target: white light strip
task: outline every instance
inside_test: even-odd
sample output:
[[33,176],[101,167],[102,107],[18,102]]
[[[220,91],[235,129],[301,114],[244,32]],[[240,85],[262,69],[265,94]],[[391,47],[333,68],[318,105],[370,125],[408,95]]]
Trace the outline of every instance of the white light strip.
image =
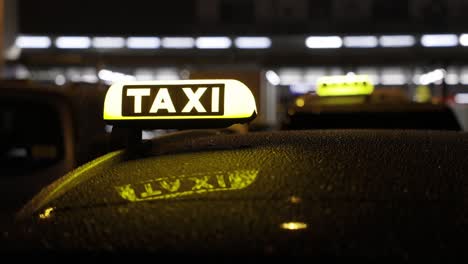
[[463,46],[468,46],[468,34],[462,34],[459,38],[459,43]]
[[305,43],[308,48],[315,49],[340,48],[343,44],[343,42],[341,38],[337,36],[311,36],[306,39]]
[[271,43],[272,43],[271,39],[267,37],[237,37],[235,40],[235,45],[237,48],[244,49],[266,49],[271,47]]
[[309,83],[294,83],[289,86],[289,89],[292,93],[297,94],[304,94],[315,90],[315,86]]
[[459,75],[459,82],[464,85],[468,85],[468,66],[467,68],[466,66],[462,68]]
[[64,49],[86,49],[90,47],[91,43],[91,41],[89,37],[79,36],[61,36],[63,37],[58,37],[55,41],[55,45],[57,48]]
[[100,79],[109,83],[111,83],[119,81],[132,81],[136,80],[135,76],[122,73],[118,72],[114,72],[110,70],[103,69],[99,71],[98,74],[99,79]]
[[345,37],[344,38],[344,46],[350,48],[372,48],[377,47],[378,43],[377,37],[373,36],[347,36]]
[[421,75],[419,79],[419,83],[423,85],[427,85],[431,83],[435,83],[439,81],[442,81],[445,75],[445,70],[443,69],[437,69],[432,71]]
[[458,45],[458,40],[459,42],[457,35],[453,34],[430,34],[428,35],[423,35],[421,39],[421,44],[425,47],[453,47]]
[[457,104],[468,104],[468,93],[459,93],[455,95],[454,99]]
[[405,76],[401,74],[390,74],[388,75],[382,75],[380,80],[381,84],[386,85],[403,85],[407,83]]
[[23,158],[28,157],[27,150],[26,148],[16,147],[15,148],[11,148],[6,154],[7,157],[19,158]]
[[125,46],[125,42],[124,38],[120,37],[94,37],[92,41],[92,44],[94,48],[103,49],[111,49],[122,48]]
[[407,78],[404,73],[403,69],[399,68],[392,67],[388,68],[384,68],[381,70],[380,79],[380,83],[384,85],[403,85],[407,83]]
[[459,77],[456,73],[452,73],[448,72],[445,77],[445,80],[446,84],[451,85],[457,85],[459,82]]
[[131,37],[127,38],[127,47],[130,49],[156,49],[160,47],[160,39],[156,37]]
[[166,38],[162,38],[162,43],[161,43],[163,48],[174,49],[190,49],[194,47],[194,39],[190,37],[164,37]]
[[180,77],[175,69],[170,69],[160,69],[156,71],[154,78],[156,80],[179,80],[180,78]]
[[377,68],[369,67],[364,67],[366,66],[357,68],[357,74],[360,75],[367,75],[371,81],[374,85],[379,85],[380,83],[380,79],[379,74]]
[[389,35],[385,36],[381,36],[379,40],[382,47],[395,48],[406,47],[410,47],[414,46],[416,42],[415,37],[414,37],[410,35]]
[[196,39],[196,47],[200,49],[227,49],[231,47],[232,43],[231,39],[227,37],[200,37]]
[[20,48],[29,48],[42,49],[49,48],[51,45],[51,40],[49,37],[45,36],[18,36],[15,41],[15,45]]
[[289,85],[303,82],[303,72],[298,68],[283,68],[278,71],[278,75],[280,80],[280,84],[283,85]]
[[269,83],[275,86],[279,85],[281,81],[280,78],[277,73],[271,70],[268,70],[265,74],[265,76]]

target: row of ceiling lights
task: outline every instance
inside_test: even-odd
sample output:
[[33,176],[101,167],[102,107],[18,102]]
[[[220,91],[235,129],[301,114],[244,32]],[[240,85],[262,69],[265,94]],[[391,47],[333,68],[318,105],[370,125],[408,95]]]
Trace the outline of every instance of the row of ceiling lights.
[[[91,48],[100,49],[118,49],[122,48],[135,49],[156,49],[160,48],[173,49],[190,49],[194,48],[203,49],[227,49],[233,46],[240,49],[267,49],[271,47],[272,43],[271,38],[262,36],[250,37],[236,37],[233,42],[230,37],[225,36],[207,37],[165,37],[161,38],[155,37],[98,37],[76,36],[60,36],[53,39],[47,36],[35,36],[21,35],[16,38],[15,45],[20,48],[29,49],[44,49],[52,47],[52,42],[54,42],[55,47],[61,49],[87,49]],[[390,35],[376,36],[369,35],[365,36],[310,36],[305,39],[305,46],[312,49],[333,49],[345,47],[348,48],[374,48],[378,47],[391,48],[397,48],[412,47],[417,44],[417,37],[410,35]],[[419,43],[424,47],[443,47],[468,46],[468,34],[426,34],[420,36]]]
[[[120,37],[97,37],[75,36],[61,36],[54,39],[55,48],[64,49],[86,49],[90,48],[103,49],[119,49],[123,48],[136,49],[157,49],[161,47],[168,49],[191,49],[195,47],[201,49],[226,49],[231,48],[232,44],[231,38],[223,36],[211,37],[200,37],[196,38],[188,37],[165,37],[161,38],[155,37],[130,37],[126,38]],[[45,49],[52,47],[52,41],[50,37],[44,36],[18,36],[16,40],[15,45],[20,48],[28,48]],[[238,37],[234,39],[234,44],[237,48],[244,49],[265,49],[271,47],[271,39],[267,37]]]

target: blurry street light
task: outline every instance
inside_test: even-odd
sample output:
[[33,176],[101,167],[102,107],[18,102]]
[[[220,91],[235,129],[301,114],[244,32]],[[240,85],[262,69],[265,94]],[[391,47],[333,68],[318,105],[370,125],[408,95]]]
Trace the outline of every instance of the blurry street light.
[[79,36],[61,36],[63,37],[58,37],[55,41],[55,45],[57,48],[64,49],[86,49],[90,47],[91,45],[91,41],[89,37]]
[[235,40],[235,44],[237,48],[244,49],[266,49],[271,47],[271,39],[267,37],[237,37]]
[[338,48],[342,47],[343,43],[342,39],[340,37],[336,36],[311,36],[306,39],[305,43],[308,48],[315,49],[331,49]]
[[421,44],[425,47],[452,47],[457,46],[459,41],[457,36],[454,34],[430,34],[426,35],[423,35],[421,39]]
[[131,49],[156,49],[160,47],[160,39],[156,37],[128,37],[126,43],[128,48]]
[[416,41],[414,37],[415,36],[407,35],[385,35],[380,37],[379,41],[381,46],[387,48],[393,48],[410,47],[414,46]]
[[124,38],[120,37],[94,37],[92,41],[92,44],[94,48],[103,49],[111,49],[122,48],[125,46],[125,42]]
[[347,36],[345,37],[344,38],[344,46],[350,48],[373,48],[377,47],[378,43],[377,37],[373,36]]
[[163,48],[172,49],[190,49],[194,47],[195,42],[193,38],[189,37],[164,37],[166,38],[162,38],[162,43],[161,43]]
[[51,45],[51,40],[49,37],[45,36],[26,36],[22,35],[24,36],[18,36],[15,41],[15,45],[20,48],[42,49],[49,48]]
[[231,47],[232,43],[231,39],[227,37],[200,37],[196,39],[196,47],[200,49],[227,49]]
[[275,86],[279,85],[281,81],[280,78],[277,73],[271,70],[268,70],[265,74],[265,76],[269,83]]

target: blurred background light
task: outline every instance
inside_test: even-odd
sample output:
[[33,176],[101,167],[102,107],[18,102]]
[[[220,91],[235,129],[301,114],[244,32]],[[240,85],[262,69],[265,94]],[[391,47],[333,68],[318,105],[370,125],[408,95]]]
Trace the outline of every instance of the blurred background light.
[[415,45],[416,41],[414,36],[408,35],[385,35],[380,37],[379,42],[382,47],[394,48],[407,47],[411,47]]
[[91,45],[91,41],[89,37],[79,36],[62,36],[57,38],[55,41],[55,46],[60,49],[86,49],[90,47]]
[[160,47],[160,39],[156,37],[129,37],[126,42],[127,48],[132,49],[156,49]]
[[468,85],[468,67],[466,66],[465,66],[461,68],[459,76],[459,82],[464,85]]
[[445,75],[445,70],[441,69],[437,69],[432,71],[421,75],[419,81],[419,83],[423,85],[427,85],[433,83],[437,83],[440,81],[442,81]]
[[200,49],[227,49],[231,47],[232,43],[231,39],[227,37],[219,36],[221,37],[198,37],[196,40],[196,47]]
[[407,83],[407,79],[403,71],[403,69],[396,67],[389,67],[387,68],[383,68],[381,72],[380,83],[384,85],[403,85]]
[[308,48],[315,49],[338,48],[342,47],[343,43],[342,39],[340,37],[336,36],[309,36],[311,37],[307,37],[305,43]]
[[373,36],[347,36],[343,38],[344,45],[345,47],[352,48],[373,48],[377,47],[378,43],[377,37]]
[[279,76],[281,85],[289,85],[293,84],[300,83],[303,81],[303,76],[301,69],[297,68],[284,68],[280,69],[278,74]]
[[459,93],[455,95],[454,100],[456,103],[461,104],[468,104],[468,93]]
[[66,83],[66,79],[64,75],[62,74],[60,74],[56,76],[55,79],[55,84],[60,86],[65,84]]
[[179,80],[180,78],[180,76],[176,68],[161,68],[157,70],[156,71],[154,77],[157,80]]
[[459,68],[451,66],[453,67],[447,67],[445,78],[445,80],[446,84],[451,85],[457,85],[459,82],[459,76],[458,69]]
[[421,37],[421,44],[425,47],[452,47],[457,46],[459,41],[457,35],[453,34],[426,34]]
[[121,37],[94,37],[92,40],[92,45],[94,48],[103,49],[113,49],[124,48],[125,44],[125,39]]
[[357,72],[358,75],[367,75],[373,84],[376,85],[380,84],[380,79],[379,74],[377,68],[373,67],[358,67],[356,72]]
[[18,36],[15,41],[15,45],[20,48],[24,48],[41,49],[49,48],[51,45],[51,40],[49,37],[45,36],[27,36],[21,35],[23,36]]
[[272,43],[271,39],[268,37],[237,37],[235,40],[235,45],[237,48],[244,49],[266,49],[271,47],[271,43]]
[[307,68],[304,74],[304,82],[311,84],[315,86],[316,83],[319,77],[326,75],[326,71],[325,68]]
[[161,44],[163,48],[172,49],[190,49],[194,47],[195,42],[193,38],[191,37],[166,37],[162,38]]
[[[294,94],[304,94],[312,91],[315,90],[315,85],[313,85],[309,83],[293,83],[295,84],[291,84],[289,88],[290,92]],[[302,106],[304,105],[302,102]],[[300,106],[299,104],[298,106]],[[302,100],[303,102],[303,99]]]
[[135,76],[109,70],[105,69],[103,69],[99,71],[98,75],[99,79],[111,84],[111,83],[119,81],[132,81],[136,80]]
[[265,74],[266,78],[270,84],[274,85],[275,86],[279,85],[281,81],[280,78],[277,73],[271,70],[268,70]]
[[468,46],[468,34],[461,34],[459,38],[459,41],[460,45],[464,46]]

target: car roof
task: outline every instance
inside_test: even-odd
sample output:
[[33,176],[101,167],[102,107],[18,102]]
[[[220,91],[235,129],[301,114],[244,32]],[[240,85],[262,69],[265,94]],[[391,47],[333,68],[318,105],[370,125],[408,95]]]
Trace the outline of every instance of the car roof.
[[374,96],[357,96],[327,97],[307,96],[299,97],[295,100],[303,100],[300,105],[295,104],[290,107],[283,125],[283,129],[326,129],[349,128],[384,129],[419,129],[442,130],[462,130],[461,126],[456,116],[450,108],[446,105],[438,103],[419,103],[406,100],[398,96],[383,97],[376,95]]
[[[238,254],[253,252],[268,254],[264,249],[271,246],[271,254],[288,253],[308,254],[332,252],[334,256],[351,254],[401,254],[426,252],[442,242],[455,246],[452,231],[464,224],[453,222],[453,213],[462,214],[467,211],[462,202],[467,185],[465,174],[468,168],[465,158],[468,154],[468,134],[459,132],[396,130],[325,130],[311,131],[261,132],[244,135],[214,135],[181,139],[154,144],[134,153],[127,151],[113,152],[69,174],[45,189],[24,208],[20,216],[33,231],[23,239],[39,247],[44,241],[53,248],[66,249],[84,249],[89,247],[103,251],[110,244],[114,249],[168,252]],[[311,228],[295,233],[281,228],[282,224],[289,222],[307,223]],[[395,237],[416,239],[418,243],[396,243]],[[170,191],[178,179],[180,183],[178,190]],[[248,183],[236,182],[229,179],[243,179]],[[287,245],[288,239],[301,242]],[[161,193],[181,195],[160,196]],[[369,213],[378,217],[366,218]],[[354,247],[348,248],[349,243],[354,243]],[[241,188],[229,188],[236,184]],[[378,245],[372,242],[378,238]]]

